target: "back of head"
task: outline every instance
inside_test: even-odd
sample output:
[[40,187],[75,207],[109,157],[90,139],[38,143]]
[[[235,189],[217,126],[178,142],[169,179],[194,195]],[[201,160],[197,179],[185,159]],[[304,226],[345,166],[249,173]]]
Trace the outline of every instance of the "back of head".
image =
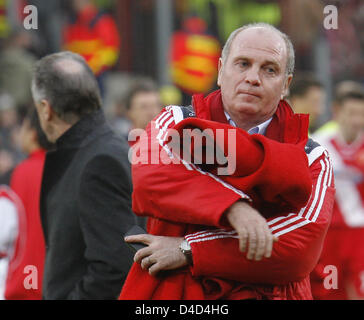
[[46,56],[36,63],[33,75],[32,88],[33,98],[37,104],[42,100],[47,100],[60,119],[68,123],[72,124],[86,115],[95,112],[101,108],[101,101],[100,90],[96,79],[92,71],[85,61],[80,55],[69,52],[61,52]]

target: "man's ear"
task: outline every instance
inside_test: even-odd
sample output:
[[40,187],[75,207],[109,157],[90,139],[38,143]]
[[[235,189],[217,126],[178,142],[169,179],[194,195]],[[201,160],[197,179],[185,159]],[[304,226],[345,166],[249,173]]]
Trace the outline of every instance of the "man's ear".
[[220,56],[218,63],[218,71],[217,84],[220,88],[221,84],[221,80],[222,72],[223,64],[222,59]]
[[43,99],[40,103],[40,110],[42,118],[46,121],[51,121],[54,116],[54,112],[48,101],[48,100]]
[[287,96],[289,95],[289,87],[291,82],[293,78],[293,75],[291,74],[287,76],[285,82],[284,87],[282,91],[281,99],[282,99]]

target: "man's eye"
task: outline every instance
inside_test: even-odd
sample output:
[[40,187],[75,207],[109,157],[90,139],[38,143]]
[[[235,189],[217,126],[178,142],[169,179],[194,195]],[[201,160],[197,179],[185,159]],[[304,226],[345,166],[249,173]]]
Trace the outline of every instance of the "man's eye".
[[266,67],[266,71],[269,73],[274,74],[276,72],[274,68],[270,67]]

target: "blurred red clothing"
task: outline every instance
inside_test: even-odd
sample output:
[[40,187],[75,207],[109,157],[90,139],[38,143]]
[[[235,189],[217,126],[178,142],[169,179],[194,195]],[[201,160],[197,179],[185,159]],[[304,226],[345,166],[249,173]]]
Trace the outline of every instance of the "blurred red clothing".
[[[364,238],[364,135],[358,136],[356,140],[350,144],[347,144],[339,129],[335,131],[318,133],[312,137],[326,148],[330,155],[334,170],[336,189],[335,200],[333,208],[332,221],[325,240],[322,253],[319,262],[311,276],[311,280],[312,292],[315,299],[322,300],[347,300],[352,298],[348,290],[353,291],[356,297],[364,298],[364,248],[363,244]],[[337,270],[337,289],[330,286],[325,287],[325,279],[329,279],[330,273],[324,269],[328,266],[335,266]]]
[[[10,300],[38,300],[42,299],[42,286],[43,270],[45,255],[45,245],[40,217],[39,202],[43,169],[45,158],[45,151],[41,150],[37,150],[29,155],[29,157],[17,166],[14,171],[12,176],[10,185],[13,191],[19,196],[23,203],[25,211],[25,220],[20,218],[19,232],[14,254],[10,262],[9,266],[5,292],[5,299]],[[30,274],[25,268],[28,266],[33,266],[37,268],[37,284],[31,282],[32,286],[36,285],[37,289],[34,288],[26,289],[24,283],[25,278]]]
[[118,58],[120,46],[120,38],[116,24],[111,16],[98,10],[94,5],[89,5],[77,15],[76,22],[66,25],[63,36],[64,49],[77,53],[84,57],[95,74],[99,75],[104,71],[112,67],[116,62]]

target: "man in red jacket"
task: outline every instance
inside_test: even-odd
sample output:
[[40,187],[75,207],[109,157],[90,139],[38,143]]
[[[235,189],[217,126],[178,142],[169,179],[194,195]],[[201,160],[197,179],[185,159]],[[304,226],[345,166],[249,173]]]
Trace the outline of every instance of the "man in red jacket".
[[[308,115],[295,114],[283,99],[291,82],[294,66],[294,53],[292,45],[286,35],[267,24],[253,24],[238,29],[231,34],[223,50],[219,63],[218,84],[221,89],[206,96],[194,95],[191,107],[168,106],[147,128],[147,132],[134,147],[133,170],[133,210],[136,214],[148,216],[148,234],[128,237],[126,242],[142,242],[148,246],[138,251],[135,260],[119,299],[312,299],[309,276],[317,262],[331,217],[334,193],[334,183],[331,164],[326,150],[308,138]],[[232,170],[219,175],[219,161],[205,162],[198,157],[190,160],[170,143],[175,133],[184,134],[186,129],[210,130],[208,137],[213,139],[217,149],[222,148],[224,155],[229,151],[227,167],[236,160]],[[152,164],[143,162],[139,156],[147,152]],[[154,161],[156,149],[162,161]],[[222,130],[224,137],[218,138],[218,130]],[[228,139],[230,132],[235,139]]]
[[349,91],[343,94],[336,94],[334,102],[337,108],[335,113],[338,129],[329,131],[320,131],[312,136],[329,150],[332,159],[336,181],[336,192],[333,210],[332,221],[325,240],[320,260],[311,276],[311,285],[314,298],[320,300],[364,300],[364,248],[363,244],[364,238],[364,92],[362,89]]
[[29,155],[26,159],[16,167],[12,175],[10,185],[21,200],[24,206],[25,216],[19,215],[19,230],[14,254],[9,264],[5,293],[5,299],[10,300],[42,300],[42,283],[45,249],[44,241],[40,218],[39,204],[41,181],[46,152],[51,146],[41,129],[36,112],[34,110],[24,119],[20,134],[22,150]]

